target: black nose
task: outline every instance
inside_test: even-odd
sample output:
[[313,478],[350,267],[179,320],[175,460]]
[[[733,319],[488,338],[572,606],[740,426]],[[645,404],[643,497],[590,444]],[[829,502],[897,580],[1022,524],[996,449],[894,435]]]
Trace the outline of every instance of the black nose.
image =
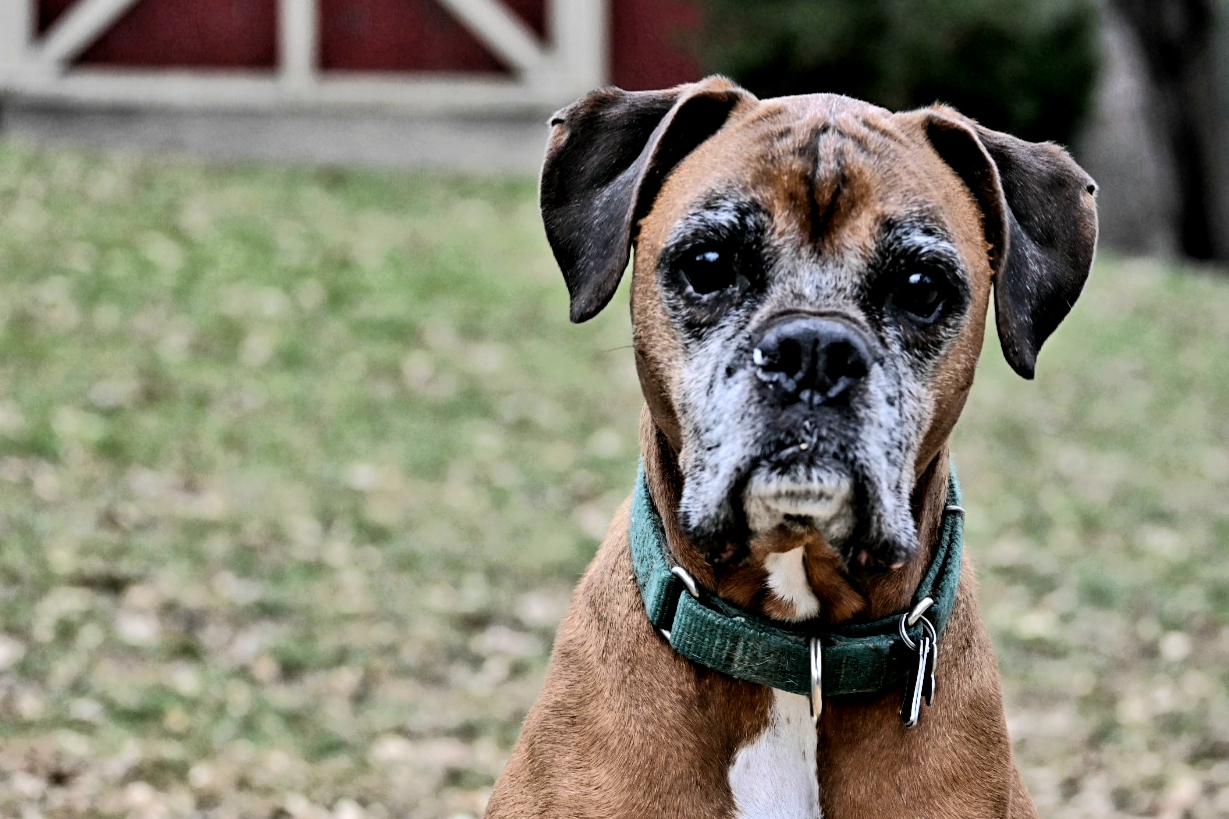
[[871,359],[868,344],[860,331],[843,321],[816,316],[795,316],[779,319],[764,329],[755,345],[753,355],[758,376],[783,398],[819,404],[834,401],[868,374]]

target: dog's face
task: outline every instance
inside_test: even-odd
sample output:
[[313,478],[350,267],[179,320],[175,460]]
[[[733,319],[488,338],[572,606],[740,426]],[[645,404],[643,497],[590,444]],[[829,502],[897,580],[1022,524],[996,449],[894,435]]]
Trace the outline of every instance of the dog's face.
[[[634,239],[633,321],[638,369],[655,420],[676,449],[684,481],[679,520],[685,532],[716,560],[734,556],[748,539],[781,528],[818,532],[849,564],[894,566],[908,560],[917,546],[911,495],[918,474],[946,441],[971,384],[993,280],[997,277],[1000,334],[1013,367],[1029,376],[1040,344],[1065,314],[1087,275],[1096,230],[1091,180],[1057,148],[1029,144],[979,128],[946,109],[897,114],[843,97],[820,95],[760,101],[718,79],[652,96],[594,96],[559,114],[542,184],[547,229],[573,293],[573,319],[585,319],[608,301]],[[584,196],[569,190],[586,174],[599,176]],[[590,231],[571,244],[558,230]],[[583,141],[614,128],[618,135],[587,145]],[[1051,207],[1050,213],[1020,215],[1024,207]],[[603,230],[613,227],[614,240],[603,246]],[[636,127],[648,134],[624,142]]]
[[970,382],[992,277],[978,214],[968,193],[953,195],[941,185],[955,175],[931,152],[920,152],[887,111],[841,97],[818,96],[765,104],[755,115],[732,121],[684,159],[668,179],[641,225],[636,254],[635,326],[668,331],[668,348],[637,332],[641,359],[668,396],[678,423],[684,488],[680,518],[685,530],[701,544],[731,544],[780,526],[815,529],[848,558],[894,564],[907,559],[916,539],[910,501],[919,451],[936,413],[940,378],[963,389]]

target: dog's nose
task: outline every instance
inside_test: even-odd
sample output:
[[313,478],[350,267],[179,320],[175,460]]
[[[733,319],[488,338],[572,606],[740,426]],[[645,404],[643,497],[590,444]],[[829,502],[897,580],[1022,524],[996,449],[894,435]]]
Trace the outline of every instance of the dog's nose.
[[755,345],[753,353],[757,376],[785,398],[813,403],[824,403],[839,398],[868,374],[871,361],[869,346],[861,332],[843,321],[817,316],[802,316],[794,315],[778,320],[764,329]]

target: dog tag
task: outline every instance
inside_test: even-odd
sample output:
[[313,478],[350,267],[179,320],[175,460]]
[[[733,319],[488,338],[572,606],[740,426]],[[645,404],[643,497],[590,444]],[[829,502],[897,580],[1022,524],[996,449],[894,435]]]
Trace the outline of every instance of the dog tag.
[[901,711],[901,717],[905,727],[909,729],[915,727],[918,721],[923,698],[924,690],[927,686],[927,673],[933,646],[929,635],[923,637],[918,641],[917,656],[917,667],[914,674],[909,677],[906,683],[905,696]]
[[936,674],[937,660],[939,648],[937,644],[932,642],[927,658],[925,674],[925,681],[922,694],[925,703],[928,707],[932,705],[936,687]]

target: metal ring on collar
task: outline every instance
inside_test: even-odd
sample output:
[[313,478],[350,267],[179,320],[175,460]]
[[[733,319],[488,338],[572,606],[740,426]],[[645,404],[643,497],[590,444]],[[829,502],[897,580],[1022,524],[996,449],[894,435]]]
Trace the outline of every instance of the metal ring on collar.
[[699,599],[699,593],[697,585],[693,577],[681,566],[675,565],[670,570],[671,574],[677,577],[683,584],[689,594],[694,598]]
[[[917,651],[919,647],[917,643],[910,638],[906,630],[906,622],[910,615],[908,614],[902,614],[898,624],[898,631],[902,640],[910,650]],[[928,619],[918,614],[916,622],[920,622],[928,633],[933,643],[937,643],[937,634],[933,626]]]
[[927,596],[921,599],[906,615],[907,619],[905,625],[911,628],[935,603],[934,598]]

